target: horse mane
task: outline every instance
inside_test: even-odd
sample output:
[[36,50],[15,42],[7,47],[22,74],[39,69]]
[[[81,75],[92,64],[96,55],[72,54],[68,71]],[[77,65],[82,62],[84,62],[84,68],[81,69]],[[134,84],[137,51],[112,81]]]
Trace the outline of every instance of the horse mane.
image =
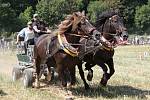
[[58,26],[58,30],[60,33],[64,33],[71,29],[73,22],[74,18],[73,20],[73,15],[68,15],[65,19],[65,20],[61,22]]
[[105,23],[106,20],[111,17],[115,15],[119,15],[117,14],[119,13],[114,10],[108,10],[103,12],[99,15],[98,13],[97,15],[95,24],[96,28],[98,26],[100,26]]
[[60,33],[63,33],[72,32],[70,31],[75,32],[78,26],[78,25],[81,21],[81,19],[85,18],[85,14],[82,12],[83,13],[79,12],[75,12],[71,15],[68,15],[65,19],[65,20],[60,23],[58,27],[58,29]]

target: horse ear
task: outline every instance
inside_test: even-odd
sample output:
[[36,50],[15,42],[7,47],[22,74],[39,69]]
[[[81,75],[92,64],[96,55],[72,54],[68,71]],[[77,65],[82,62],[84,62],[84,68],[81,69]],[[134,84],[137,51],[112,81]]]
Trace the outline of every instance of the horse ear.
[[74,12],[73,15],[76,15],[74,16],[78,17],[78,13],[76,12]]
[[85,11],[83,9],[82,14],[84,17],[85,15]]

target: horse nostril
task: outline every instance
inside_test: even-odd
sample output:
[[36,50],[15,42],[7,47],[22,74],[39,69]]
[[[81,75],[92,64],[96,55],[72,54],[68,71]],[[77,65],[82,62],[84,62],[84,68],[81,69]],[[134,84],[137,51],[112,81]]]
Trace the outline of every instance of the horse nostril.
[[123,35],[123,40],[128,40],[128,35]]
[[123,35],[123,37],[128,37],[128,35]]

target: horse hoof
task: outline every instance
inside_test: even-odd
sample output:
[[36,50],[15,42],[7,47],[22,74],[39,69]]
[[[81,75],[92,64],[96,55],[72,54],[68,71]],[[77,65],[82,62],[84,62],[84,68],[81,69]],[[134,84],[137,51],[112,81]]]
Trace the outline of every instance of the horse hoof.
[[99,85],[102,87],[106,87],[106,84],[100,83]]
[[101,84],[100,83],[100,88],[103,90],[108,91],[108,90],[107,86],[105,86]]
[[85,90],[89,90],[90,89],[89,85],[86,85],[85,88]]
[[41,87],[39,86],[35,86],[36,89],[39,89]]
[[49,83],[51,80],[51,76],[47,75],[46,79]]
[[74,100],[73,97],[68,96],[64,98],[66,99],[64,100]]
[[106,87],[107,83],[107,81],[103,80],[101,80],[100,84],[102,87]]
[[36,83],[35,81],[34,87],[38,89],[39,87],[40,89],[40,83]]
[[69,84],[68,82],[67,87],[71,88],[72,86],[70,82]]
[[71,88],[75,86],[75,84],[70,83],[66,86],[70,88]]
[[101,86],[106,86],[107,85],[107,81],[109,80],[102,78],[102,80],[100,82]]
[[67,87],[67,83],[62,83],[62,87]]

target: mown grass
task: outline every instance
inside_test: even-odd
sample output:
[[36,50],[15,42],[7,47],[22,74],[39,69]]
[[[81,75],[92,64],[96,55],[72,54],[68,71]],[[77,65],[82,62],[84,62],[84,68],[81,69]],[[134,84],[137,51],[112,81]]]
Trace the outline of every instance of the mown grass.
[[[150,56],[150,46],[123,46],[121,47],[116,48],[115,53],[114,59],[115,69],[116,70],[114,75],[111,78],[108,83],[108,85],[106,89],[101,88],[103,87],[98,86],[102,76],[102,70],[97,65],[94,69],[94,78],[92,83],[90,83],[91,87],[92,87],[91,91],[87,92],[82,92],[81,90],[82,86],[81,85],[74,89],[75,92],[76,90],[79,91],[74,94],[85,99],[94,99],[92,98],[99,100],[103,99],[122,100],[133,100],[150,99]],[[148,52],[148,55],[144,55],[145,52]]]
[[55,90],[53,88],[52,91],[50,90],[52,89],[36,89],[30,88],[26,89],[23,87],[21,82],[20,81],[14,82],[13,83],[9,77],[4,75],[0,75],[0,100],[59,100],[63,98],[59,95],[59,93],[57,94],[56,92],[58,92],[60,91],[56,91],[54,92],[56,93],[51,92],[53,91]]
[[[92,69],[94,69],[94,77],[92,82],[87,82],[90,84],[91,90],[87,91],[84,90],[83,82],[82,82],[80,78],[77,69],[77,76],[78,82],[76,86],[68,90],[73,94],[74,99],[81,100],[94,100],[92,99],[99,100],[150,100],[150,46],[146,45],[148,46],[121,46],[116,48],[114,58],[115,69],[115,73],[111,78],[108,83],[108,87],[104,88],[98,85],[101,79],[102,75],[102,71],[100,67],[96,66]],[[14,83],[11,80],[7,75],[1,75],[0,73],[0,100],[42,100],[56,100],[54,99],[63,100],[65,97],[65,93],[66,91],[60,89],[56,84],[47,86],[47,84],[45,87],[38,89],[31,88],[27,89],[24,89],[21,82],[19,81]],[[84,73],[87,74],[87,72]]]

